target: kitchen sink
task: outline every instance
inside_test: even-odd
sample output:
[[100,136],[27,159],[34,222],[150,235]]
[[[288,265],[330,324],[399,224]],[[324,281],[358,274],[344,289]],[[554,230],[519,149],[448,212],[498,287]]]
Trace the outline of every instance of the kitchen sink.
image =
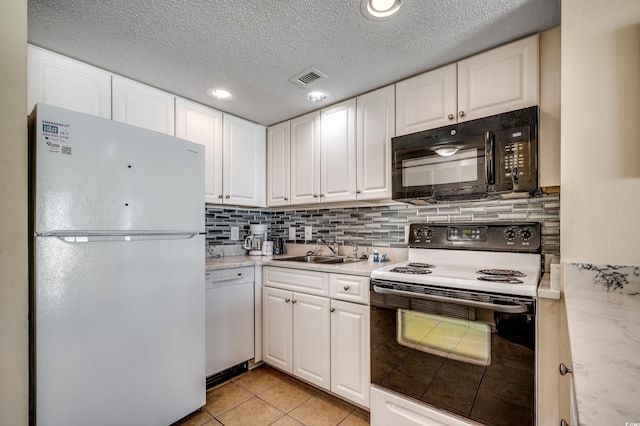
[[330,264],[335,264],[352,263],[367,260],[365,259],[350,258],[342,256],[327,256],[307,255],[305,256],[296,256],[272,259],[278,261],[283,261],[302,262],[307,263]]

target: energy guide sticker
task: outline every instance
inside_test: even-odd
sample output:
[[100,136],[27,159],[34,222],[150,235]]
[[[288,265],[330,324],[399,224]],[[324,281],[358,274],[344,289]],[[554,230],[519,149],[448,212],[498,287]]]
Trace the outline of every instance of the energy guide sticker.
[[45,120],[42,120],[42,140],[46,145],[46,149],[50,152],[71,155],[72,151],[70,143],[70,123]]

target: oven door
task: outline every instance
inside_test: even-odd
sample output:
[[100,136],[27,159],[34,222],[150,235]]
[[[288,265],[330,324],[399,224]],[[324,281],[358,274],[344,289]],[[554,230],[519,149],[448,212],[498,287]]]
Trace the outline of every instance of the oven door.
[[[452,423],[429,421],[425,424],[457,424],[464,418],[487,425],[533,425],[535,416],[535,300],[500,296],[495,299],[486,295],[460,291],[458,296],[450,297],[456,290],[434,290],[434,294],[428,294],[423,289],[421,294],[412,294],[412,285],[391,283],[372,280],[370,296],[371,308],[371,379],[373,388],[410,398],[411,403],[433,408],[437,412],[448,412]],[[372,420],[386,417],[374,411],[391,407],[395,414],[404,412],[394,402],[372,405]],[[489,308],[493,304],[495,311]]]
[[493,151],[493,135],[490,131],[480,135],[457,139],[453,138],[429,137],[427,132],[393,138],[393,165],[392,169],[393,183],[393,200],[408,201],[426,199],[477,198],[487,192],[488,186],[493,183],[494,156]]

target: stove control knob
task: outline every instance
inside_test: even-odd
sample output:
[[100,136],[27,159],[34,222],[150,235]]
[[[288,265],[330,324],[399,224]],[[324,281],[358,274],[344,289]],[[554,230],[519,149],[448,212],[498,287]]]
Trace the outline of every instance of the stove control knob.
[[517,230],[515,227],[511,227],[504,230],[504,237],[509,240],[513,240],[517,235]]
[[524,240],[530,240],[533,234],[533,232],[531,229],[527,228],[523,228],[520,232],[520,237]]
[[414,239],[418,239],[418,240],[422,238],[423,234],[423,230],[420,228],[416,228],[413,233]]
[[427,240],[431,240],[433,237],[433,230],[429,227],[427,227],[424,232],[425,236],[425,237]]

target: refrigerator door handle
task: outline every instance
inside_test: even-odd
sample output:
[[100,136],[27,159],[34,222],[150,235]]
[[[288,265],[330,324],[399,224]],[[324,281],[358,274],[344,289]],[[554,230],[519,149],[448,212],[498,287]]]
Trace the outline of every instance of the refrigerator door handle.
[[175,240],[186,240],[194,238],[199,233],[184,233],[176,234],[166,233],[164,234],[144,234],[122,235],[51,235],[53,236],[42,235],[39,237],[55,237],[67,243],[83,243],[106,242],[133,242],[142,241]]

